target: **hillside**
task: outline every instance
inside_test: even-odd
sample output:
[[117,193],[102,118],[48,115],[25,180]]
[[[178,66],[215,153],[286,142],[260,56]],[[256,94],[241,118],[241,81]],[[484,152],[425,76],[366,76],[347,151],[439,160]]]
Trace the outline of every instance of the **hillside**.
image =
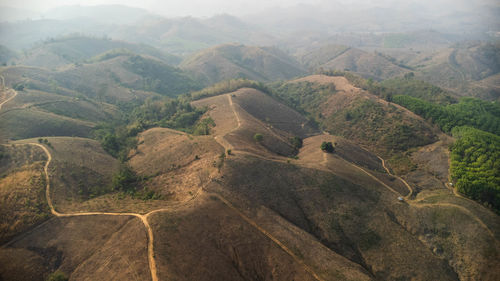
[[328,45],[300,55],[299,61],[304,64],[310,69],[314,70],[321,69],[328,70],[349,71],[354,72],[365,77],[380,80],[402,75],[410,71],[407,67],[400,65],[393,59],[376,52],[374,53],[363,51],[359,49],[349,47],[340,45]]
[[141,44],[134,44],[122,41],[108,39],[78,36],[67,36],[59,38],[47,40],[37,46],[26,51],[24,55],[14,62],[17,64],[29,66],[40,67],[51,69],[74,63],[83,63],[100,54],[114,50],[122,50],[122,52],[128,51],[135,54],[153,57],[166,63],[171,64],[176,64],[180,62],[180,58],[166,53],[147,45]]
[[70,65],[62,69],[53,71],[41,68],[17,66],[8,67],[1,70],[0,74],[6,78],[6,85],[12,87],[21,83],[25,88],[53,92],[64,95],[77,96],[81,95],[94,100],[115,103],[122,101],[130,101],[134,99],[143,99],[147,97],[158,95],[175,96],[193,90],[199,89],[200,85],[181,70],[154,59],[128,53],[117,53],[103,56],[90,63]]
[[198,80],[202,81],[206,84],[212,84],[224,80],[239,78],[245,78],[253,80],[268,82],[268,81],[283,80],[299,76],[305,73],[299,64],[292,58],[275,48],[245,46],[236,44],[228,44],[215,47],[201,51],[191,56],[181,63],[180,67],[185,70],[192,72]]
[[[196,136],[165,128],[153,128],[139,134],[137,145],[123,164],[133,169],[128,173],[94,141],[80,138],[48,138],[32,150],[15,153],[9,147],[5,171],[24,165],[28,156],[38,161],[50,183],[46,188],[45,198],[52,217],[23,235],[17,236],[0,250],[0,276],[5,279],[20,275],[25,280],[42,280],[57,269],[70,278],[83,279],[108,279],[112,276],[133,276],[137,279],[211,280],[216,279],[251,280],[393,280],[411,278],[418,280],[496,279],[498,272],[500,226],[496,215],[478,204],[456,196],[443,185],[447,178],[434,179],[431,175],[438,174],[442,166],[427,158],[437,151],[427,147],[415,156],[427,164],[428,173],[419,175],[421,182],[437,181],[431,186],[409,184],[391,173],[382,159],[345,138],[320,133],[297,111],[255,89],[243,88],[237,91],[194,101],[192,106],[208,107],[204,118],[212,118],[215,124],[207,136]],[[335,84],[336,96],[356,95],[368,101],[371,96],[350,85],[344,78],[313,76],[304,80]],[[324,153],[319,147],[323,140],[336,143],[334,154]],[[17,179],[17,174],[10,173],[0,183]],[[294,146],[293,137],[303,138],[302,146]],[[23,147],[37,139],[14,142]],[[122,189],[127,182],[133,183],[132,189]],[[263,134],[262,140],[254,139],[255,133]],[[397,118],[408,118],[402,110]],[[336,103],[328,99],[329,109]],[[385,104],[373,99],[384,109]]]
[[319,121],[323,129],[333,134],[342,136],[380,152],[387,153],[392,150],[397,151],[404,151],[410,148],[424,145],[434,142],[437,138],[432,128],[418,116],[400,106],[387,102],[368,92],[354,86],[344,77],[332,77],[321,75],[314,75],[292,81],[277,87],[276,92],[279,97],[292,104],[296,103],[299,108]]
[[496,83],[500,69],[499,46],[497,43],[476,42],[467,42],[454,45],[449,48],[430,54],[418,56],[407,62],[407,64],[415,68],[416,77],[425,81],[456,92],[459,96],[471,96],[491,100],[496,100],[499,96],[498,87]]

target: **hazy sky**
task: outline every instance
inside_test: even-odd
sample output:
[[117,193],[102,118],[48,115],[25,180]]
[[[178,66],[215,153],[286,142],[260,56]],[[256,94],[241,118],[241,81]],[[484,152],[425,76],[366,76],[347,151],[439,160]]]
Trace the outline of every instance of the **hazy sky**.
[[336,5],[331,2],[338,2],[348,4],[357,7],[366,7],[374,5],[383,6],[404,5],[411,2],[423,4],[438,11],[443,7],[454,7],[461,6],[466,7],[474,3],[476,4],[489,2],[499,4],[498,0],[88,0],[84,1],[80,0],[0,0],[0,5],[33,10],[37,12],[41,12],[49,10],[58,6],[71,5],[80,5],[84,6],[89,5],[118,4],[143,8],[157,14],[168,16],[210,16],[216,14],[227,13],[237,15],[244,15],[251,14],[274,7],[283,7],[292,6],[300,3],[311,4],[315,4],[323,2],[329,5]]
[[0,0],[1,5],[38,11],[46,11],[58,6],[71,5],[91,5],[118,4],[142,8],[158,14],[173,16],[184,16],[188,15],[199,16],[207,16],[224,13],[239,14],[246,14],[251,13],[268,8],[277,6],[282,7],[294,5],[300,3],[317,3],[322,0],[162,0],[88,0],[84,1],[78,0]]

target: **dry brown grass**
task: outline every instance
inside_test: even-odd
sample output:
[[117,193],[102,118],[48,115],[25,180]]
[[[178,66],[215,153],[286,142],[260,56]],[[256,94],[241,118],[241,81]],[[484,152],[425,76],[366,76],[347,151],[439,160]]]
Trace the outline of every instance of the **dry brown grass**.
[[49,273],[59,270],[75,278],[85,280],[111,280],[115,278],[133,280],[148,280],[150,276],[147,263],[147,237],[141,222],[137,219],[129,217],[95,216],[85,216],[87,217],[54,218],[18,239],[9,246],[0,249],[0,276],[6,280],[44,280]]
[[[253,89],[248,89],[244,88],[232,93],[208,98],[193,102],[193,105],[199,107],[208,106],[209,110],[207,114],[215,121],[216,126],[213,133],[217,138],[225,140],[233,147],[237,150],[242,150],[267,157],[272,157],[277,155],[290,156],[296,152],[288,139],[294,135],[292,133],[278,129],[271,124],[261,120],[245,110],[239,103],[247,104],[253,102],[258,103],[259,98],[265,95]],[[276,110],[283,109],[272,113],[272,116],[282,116],[281,119],[286,118],[286,116],[293,117],[294,111],[278,103],[274,103]],[[252,139],[257,132],[263,135],[263,141],[259,143]],[[303,117],[295,122],[292,126],[297,128],[302,126]],[[290,124],[294,121],[290,119]],[[231,106],[230,99],[233,103]],[[237,123],[239,118],[240,124]]]
[[161,279],[190,280],[315,280],[308,272],[272,241],[246,222],[234,211],[229,208],[218,199],[209,195],[205,195],[198,200],[196,207],[182,212],[174,212],[154,215],[151,219],[157,239],[156,248],[158,252],[157,257],[159,261],[159,275]]

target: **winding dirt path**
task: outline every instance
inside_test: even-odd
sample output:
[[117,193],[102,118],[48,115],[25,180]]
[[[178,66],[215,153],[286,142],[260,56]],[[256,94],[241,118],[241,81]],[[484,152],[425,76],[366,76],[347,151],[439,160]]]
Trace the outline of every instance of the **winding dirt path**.
[[10,91],[14,92],[14,94],[12,96],[8,98],[4,101],[0,103],[0,110],[1,110],[3,105],[8,102],[14,98],[18,95],[18,92],[12,89]]
[[394,177],[400,180],[406,186],[409,191],[408,195],[407,195],[403,198],[410,199],[414,192],[413,188],[403,179],[400,177],[391,173],[389,169],[386,167],[384,159],[377,155],[376,155],[381,161],[383,167],[389,175]]
[[44,167],[44,172],[46,180],[46,199],[50,209],[51,213],[57,217],[64,217],[87,216],[99,215],[116,216],[132,216],[136,217],[140,219],[144,225],[146,229],[148,237],[148,260],[151,276],[152,281],[158,281],[156,263],[154,252],[154,238],[152,229],[147,219],[148,214],[144,215],[139,214],[135,213],[120,213],[98,212],[65,213],[59,213],[55,208],[52,201],[50,194],[50,180],[48,170],[48,168],[52,160],[52,156],[49,150],[44,146],[40,144],[36,143],[28,143],[28,145],[33,145],[39,147],[44,151],[48,158],[46,163]]
[[[468,209],[462,206],[450,203],[420,203],[425,199],[417,200],[411,200],[410,197],[413,193],[413,190],[409,184],[405,180],[398,176],[392,174],[385,164],[385,160],[380,157],[381,156],[375,155],[382,161],[382,165],[389,175],[397,178],[403,182],[410,192],[405,198],[407,203],[413,207],[420,208],[442,206],[440,207],[445,207],[456,208],[460,210],[466,214],[475,221],[483,228],[484,228],[493,239],[494,241],[499,242],[495,235],[485,223]],[[352,163],[348,162],[353,166],[361,170],[372,178],[397,195],[401,196],[401,194],[392,188],[370,173],[364,169]],[[454,191],[454,195],[460,198],[463,196],[457,196]]]
[[[304,267],[304,268],[312,277],[318,281],[325,281],[315,273],[303,260],[298,257],[287,247],[283,243],[273,236],[267,231],[260,226],[252,219],[247,216],[237,208],[233,206],[230,202],[220,195],[215,193],[208,193],[211,195],[216,197],[228,207],[237,213],[241,218],[260,232],[272,241],[292,258],[296,262]],[[235,108],[230,94],[227,94],[229,104],[232,110],[237,122],[237,126],[230,131],[226,135],[236,130],[241,127],[241,120]],[[235,149],[227,140],[225,140],[224,136],[216,136],[214,139],[222,146],[226,149]],[[252,153],[244,151],[237,151],[240,153],[255,156],[261,158],[265,158]],[[282,162],[286,161],[267,159],[267,160]]]

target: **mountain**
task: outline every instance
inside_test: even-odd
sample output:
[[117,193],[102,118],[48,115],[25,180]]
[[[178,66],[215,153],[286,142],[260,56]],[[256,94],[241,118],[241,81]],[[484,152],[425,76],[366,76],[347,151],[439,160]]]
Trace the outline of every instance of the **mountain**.
[[236,44],[227,44],[218,46],[198,52],[185,60],[180,65],[181,68],[194,73],[196,79],[203,81],[205,84],[209,84],[224,80],[236,78],[244,78],[261,81],[270,81],[287,79],[301,75],[305,72],[299,64],[292,58],[276,48],[247,46]]
[[[105,37],[140,44],[147,44],[173,54],[183,56],[202,49],[225,43],[240,42],[245,44],[270,45],[275,38],[270,36],[262,29],[248,23],[243,22],[237,18],[227,15],[221,15],[205,19],[201,19],[189,17],[177,18],[165,18],[157,16],[146,16],[136,20],[133,24],[119,23],[124,21],[128,21],[126,16],[110,13],[109,18],[125,18],[114,23],[107,20],[108,8],[104,7],[102,11],[98,13],[99,17],[105,17],[101,22],[99,18],[63,17],[59,19],[45,18],[47,19],[28,20],[20,22],[6,22],[0,23],[0,44],[16,50],[31,48],[38,42],[66,36],[72,36],[76,33],[99,38]],[[90,9],[101,9],[97,6]]]

